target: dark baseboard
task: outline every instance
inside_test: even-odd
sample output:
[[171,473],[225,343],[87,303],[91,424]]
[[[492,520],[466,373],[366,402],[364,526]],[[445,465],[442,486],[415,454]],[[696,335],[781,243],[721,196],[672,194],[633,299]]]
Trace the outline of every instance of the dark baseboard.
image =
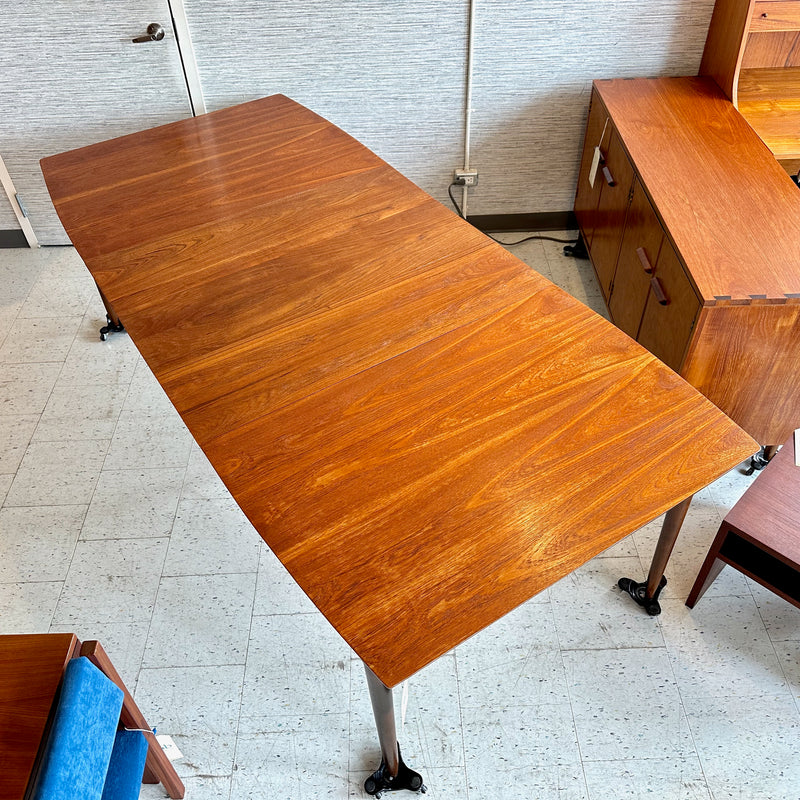
[[27,248],[29,246],[22,230],[0,230],[0,248],[18,248],[23,247]]
[[577,230],[577,221],[572,211],[565,211],[561,212],[548,212],[525,214],[470,215],[467,220],[481,231],[490,232],[512,231],[517,232],[550,231],[560,231]]

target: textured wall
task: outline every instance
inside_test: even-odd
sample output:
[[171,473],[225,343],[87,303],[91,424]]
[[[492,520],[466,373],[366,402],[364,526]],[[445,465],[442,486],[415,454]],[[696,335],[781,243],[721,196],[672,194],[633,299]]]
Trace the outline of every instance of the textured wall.
[[592,79],[599,78],[697,74],[713,5],[712,0],[664,0],[658,3],[622,0],[477,0],[476,48],[473,129],[474,164],[480,171],[480,182],[470,202],[470,213],[529,213],[572,209]]
[[307,0],[291,2],[272,0],[242,0],[226,8],[216,0],[184,0],[205,99],[209,111],[276,92],[292,97],[342,127],[428,191],[443,197],[454,168],[459,166],[463,140],[464,84],[467,23],[467,2],[420,0],[387,3],[383,0]]
[[[3,38],[0,77],[0,153],[27,208],[33,229],[42,244],[60,244],[69,242],[51,204],[38,163],[42,157],[191,115],[177,48],[170,24],[168,0],[81,0],[2,0]],[[132,38],[143,33],[149,22],[162,22],[167,32],[164,41],[133,45]]]
[[[226,8],[216,0],[184,0],[208,109],[276,92],[287,94],[341,125],[433,195],[444,201],[453,169],[462,165],[468,0],[410,0],[389,4],[379,0],[304,0],[300,2],[246,0]],[[571,209],[591,80],[598,77],[695,74],[713,7],[713,0],[664,0],[658,3],[620,0],[477,0],[471,164],[480,170],[480,184],[470,197],[470,213],[520,213]]]
[[19,230],[20,226],[15,215],[10,202],[7,197],[4,191],[0,188],[0,230]]
[[[276,92],[286,93],[342,126],[444,203],[453,169],[462,165],[468,0],[403,0],[397,4],[378,0],[184,0],[209,110]],[[472,165],[480,170],[480,185],[470,194],[470,213],[525,213],[571,209],[591,79],[598,77],[696,73],[713,4],[712,0],[546,0],[477,0]],[[189,111],[166,0],[85,0],[3,0],[4,40],[0,86],[0,148],[42,243],[65,241],[39,175],[38,159],[48,154],[185,116]],[[165,41],[152,45],[132,45],[129,38],[157,20],[168,30]]]

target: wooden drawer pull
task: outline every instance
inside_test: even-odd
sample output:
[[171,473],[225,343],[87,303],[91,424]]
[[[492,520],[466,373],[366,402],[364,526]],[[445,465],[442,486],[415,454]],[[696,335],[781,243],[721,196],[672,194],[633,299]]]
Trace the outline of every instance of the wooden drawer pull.
[[650,281],[652,290],[659,304],[665,306],[669,304],[669,300],[664,292],[662,287],[658,278],[654,276]]
[[605,163],[602,167],[602,172],[607,183],[609,187],[613,187],[617,184],[607,166]]
[[652,275],[653,273],[653,268],[648,259],[645,251],[643,247],[638,247],[636,251],[642,266],[645,273]]

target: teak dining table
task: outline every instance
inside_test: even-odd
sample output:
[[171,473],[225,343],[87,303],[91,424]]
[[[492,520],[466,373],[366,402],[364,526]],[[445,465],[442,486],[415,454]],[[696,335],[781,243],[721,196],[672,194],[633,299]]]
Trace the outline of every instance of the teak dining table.
[[422,777],[402,763],[395,733],[392,687],[669,508],[657,563],[640,592],[652,600],[690,495],[759,449],[757,444],[701,395],[624,334],[444,207],[343,131],[285,96],[273,96],[46,158],[41,165],[57,211],[79,254],[189,429],[250,521],[308,596],[365,664],[381,748],[382,764],[364,786],[369,795],[398,787],[422,791]]

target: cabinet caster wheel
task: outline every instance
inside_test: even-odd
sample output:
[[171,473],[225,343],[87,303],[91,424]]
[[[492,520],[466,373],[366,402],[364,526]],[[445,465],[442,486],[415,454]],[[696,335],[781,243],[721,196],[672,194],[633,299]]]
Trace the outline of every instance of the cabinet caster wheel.
[[120,322],[114,323],[107,314],[106,318],[107,324],[100,329],[99,333],[101,341],[106,341],[108,337],[111,333],[122,332],[125,330],[124,325]]

